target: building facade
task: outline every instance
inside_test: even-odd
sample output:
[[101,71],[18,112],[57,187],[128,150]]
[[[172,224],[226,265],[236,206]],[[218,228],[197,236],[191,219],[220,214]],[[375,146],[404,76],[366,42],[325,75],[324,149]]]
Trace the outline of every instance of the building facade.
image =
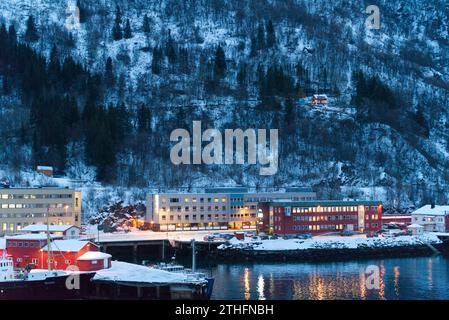
[[369,234],[373,234],[379,231],[382,225],[382,203],[374,201],[329,201],[325,200],[305,201],[275,201],[272,202],[262,203],[259,206],[262,212],[262,216],[258,224],[258,231],[278,235],[307,233],[314,234],[319,234],[346,231],[362,232]]
[[426,205],[411,213],[412,223],[420,225],[424,227],[423,231],[430,232],[449,232],[449,206],[441,205]]
[[147,195],[147,207],[146,222],[150,223],[154,230],[163,231],[188,230],[215,229],[244,229],[255,228],[259,211],[258,206],[260,202],[271,201],[277,199],[302,200],[312,200],[316,198],[316,194],[309,188],[291,188],[281,192],[250,192],[245,188],[210,188],[201,193],[160,193]]
[[81,193],[75,190],[64,188],[43,187],[41,188],[0,188],[0,235],[19,233],[25,226],[33,224],[46,224],[47,220],[47,211],[49,216],[48,220],[50,224],[59,225],[72,225],[80,227],[81,217]]
[[51,252],[47,245],[47,235],[43,234],[22,234],[24,235],[6,236],[6,254],[12,259],[15,268],[25,268],[31,264],[34,268],[47,269],[49,261],[52,269],[64,270],[75,267],[82,271],[89,271],[105,269],[111,267],[111,255],[105,253],[99,252],[99,246],[89,241],[73,240],[63,240],[61,236],[55,235],[50,235],[51,241]]

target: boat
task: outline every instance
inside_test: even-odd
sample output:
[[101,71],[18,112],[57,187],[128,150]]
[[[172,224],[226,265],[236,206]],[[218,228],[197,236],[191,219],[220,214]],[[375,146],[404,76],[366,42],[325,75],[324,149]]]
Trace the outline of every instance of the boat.
[[[74,272],[59,270],[53,270],[49,272],[48,270],[36,269],[23,272],[14,272],[12,260],[4,255],[0,260],[0,266],[2,266],[0,272],[0,300],[60,300],[83,299],[89,288],[91,279],[95,274],[95,272]],[[80,285],[73,285],[75,283]]]

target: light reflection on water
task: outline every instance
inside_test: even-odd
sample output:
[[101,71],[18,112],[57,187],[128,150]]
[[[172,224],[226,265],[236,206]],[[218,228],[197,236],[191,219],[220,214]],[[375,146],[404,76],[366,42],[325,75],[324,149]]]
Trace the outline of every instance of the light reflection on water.
[[[216,278],[212,299],[234,299],[257,300],[273,299],[302,300],[311,299],[318,300],[343,299],[449,299],[449,260],[443,257],[406,258],[328,263],[268,263],[246,264],[219,264],[203,271],[210,273]],[[378,267],[379,280],[375,289],[365,286],[370,274],[365,272],[367,266],[374,266]]]

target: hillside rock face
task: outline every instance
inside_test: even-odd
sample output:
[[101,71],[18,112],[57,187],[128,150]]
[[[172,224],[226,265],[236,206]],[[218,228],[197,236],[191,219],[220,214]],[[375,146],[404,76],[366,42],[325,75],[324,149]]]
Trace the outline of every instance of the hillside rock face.
[[[12,176],[39,163],[54,165],[61,174],[81,179],[96,173],[99,180],[123,186],[189,187],[236,185],[271,187],[311,185],[325,198],[377,198],[386,202],[387,207],[402,208],[433,201],[440,203],[447,202],[448,173],[449,5],[443,0],[378,1],[381,29],[370,29],[365,26],[367,4],[358,0],[341,1],[211,0],[121,0],[115,1],[1,0],[0,17],[6,28],[15,26],[18,42],[27,45],[47,60],[46,87],[37,93],[27,92],[19,75],[11,72],[11,63],[0,60],[0,74],[3,84],[0,107],[1,119],[0,162]],[[259,165],[173,165],[170,160],[170,133],[178,127],[191,131],[194,120],[202,120],[203,129],[279,129],[279,170],[274,176],[259,176]],[[48,124],[34,114],[57,113],[60,103],[47,110],[51,94],[70,97],[64,108],[77,107],[67,124],[71,128],[49,133],[42,129]],[[75,84],[61,85],[52,79],[54,60],[62,64],[69,56],[85,70],[77,72]],[[311,106],[310,97],[317,93],[327,94],[330,102],[325,106]],[[364,74],[366,86],[361,86],[354,74]],[[34,19],[35,35],[28,28],[30,14]],[[61,141],[49,138],[61,132],[65,136]],[[67,120],[67,112],[60,116]]]

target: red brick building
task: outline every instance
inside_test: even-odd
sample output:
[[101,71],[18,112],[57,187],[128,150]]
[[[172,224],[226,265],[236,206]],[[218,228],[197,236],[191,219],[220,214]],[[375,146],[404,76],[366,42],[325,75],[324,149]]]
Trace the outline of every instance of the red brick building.
[[258,225],[258,230],[265,232],[282,235],[287,234],[299,234],[304,233],[319,234],[343,231],[352,231],[373,234],[379,231],[382,225],[382,206],[381,202],[375,201],[330,201],[326,200],[306,201],[280,201],[262,203],[258,206],[262,213]]

